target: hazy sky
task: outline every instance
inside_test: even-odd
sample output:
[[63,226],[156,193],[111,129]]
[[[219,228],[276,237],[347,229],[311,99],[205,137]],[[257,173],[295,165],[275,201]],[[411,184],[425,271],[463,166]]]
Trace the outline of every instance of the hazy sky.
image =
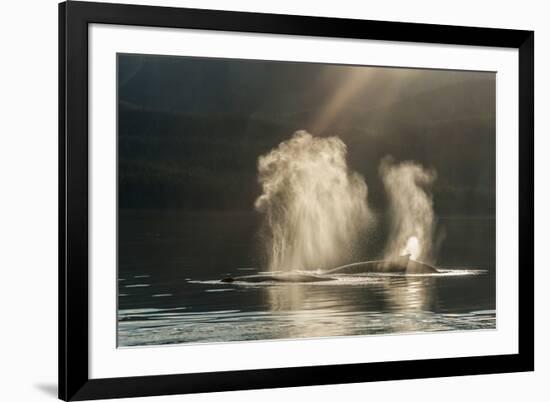
[[364,177],[369,189],[369,200],[376,209],[384,209],[386,201],[378,171],[380,160],[390,154],[398,161],[414,160],[437,172],[437,180],[433,186],[436,214],[475,215],[493,214],[495,207],[495,75],[491,73],[332,65],[304,63],[193,58],[185,57],[127,55],[121,54],[118,59],[119,155],[119,201],[122,208],[182,208],[228,210],[253,210],[254,200],[261,193],[257,181],[257,159],[299,130],[304,129],[316,136],[338,136],[347,145],[349,166]]

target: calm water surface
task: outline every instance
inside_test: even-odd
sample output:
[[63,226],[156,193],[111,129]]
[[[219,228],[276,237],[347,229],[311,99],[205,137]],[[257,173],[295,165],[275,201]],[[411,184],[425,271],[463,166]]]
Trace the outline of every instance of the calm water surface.
[[491,262],[495,243],[479,241],[494,236],[494,220],[455,218],[440,222],[446,229],[446,247],[442,247],[440,259],[447,264],[437,263],[445,273],[438,275],[405,276],[401,275],[338,275],[335,281],[304,284],[272,283],[251,284],[237,283],[222,283],[218,280],[227,275],[249,275],[258,273],[261,262],[255,260],[257,254],[257,223],[253,217],[242,213],[217,215],[212,213],[188,214],[180,212],[122,211],[119,218],[119,284],[118,346],[156,345],[195,342],[218,342],[291,338],[341,336],[459,330],[492,329],[496,328],[495,293],[495,268]]

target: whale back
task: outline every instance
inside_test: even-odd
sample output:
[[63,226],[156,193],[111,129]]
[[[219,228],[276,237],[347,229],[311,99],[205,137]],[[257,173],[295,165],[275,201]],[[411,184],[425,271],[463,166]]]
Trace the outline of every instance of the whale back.
[[439,272],[436,268],[428,264],[414,260],[410,259],[409,260],[407,267],[407,273],[416,274],[437,273]]
[[326,272],[328,274],[353,274],[376,273],[404,273],[417,274],[436,273],[439,271],[430,265],[410,259],[409,255],[404,255],[396,258],[384,260],[370,261],[355,263],[350,264],[335,268]]
[[354,263],[342,266],[326,271],[321,275],[299,273],[277,274],[263,274],[222,278],[220,282],[229,283],[235,282],[258,283],[272,282],[293,283],[301,283],[331,281],[336,279],[330,275],[336,274],[356,274],[379,273],[421,274],[439,273],[437,269],[430,265],[425,263],[410,259],[408,255],[385,260],[370,261]]

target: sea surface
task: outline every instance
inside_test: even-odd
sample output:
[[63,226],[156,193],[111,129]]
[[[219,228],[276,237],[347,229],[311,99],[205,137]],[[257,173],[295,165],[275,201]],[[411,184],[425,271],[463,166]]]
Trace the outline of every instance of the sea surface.
[[252,284],[243,282],[225,283],[219,280],[227,276],[251,275],[264,273],[259,257],[258,218],[248,213],[120,210],[119,217],[118,310],[118,346],[122,347],[200,342],[219,342],[426,332],[443,331],[486,330],[496,328],[494,241],[494,219],[486,217],[442,217],[437,224],[445,235],[438,253],[437,266],[442,273],[433,275],[391,275],[385,274],[337,275],[332,282],[290,283],[269,282]]

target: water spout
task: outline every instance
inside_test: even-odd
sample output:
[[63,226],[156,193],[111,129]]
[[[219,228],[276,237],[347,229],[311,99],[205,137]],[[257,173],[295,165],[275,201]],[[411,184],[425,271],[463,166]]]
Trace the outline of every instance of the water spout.
[[390,259],[403,255],[409,255],[414,260],[419,260],[425,262],[432,262],[433,231],[435,222],[431,192],[431,186],[436,178],[435,171],[426,169],[414,161],[408,161],[397,163],[390,157],[386,157],[381,161],[379,170],[390,202],[390,218],[391,222],[390,235],[386,247],[385,257]]
[[264,229],[263,238],[270,270],[318,270],[337,266],[349,260],[353,254],[358,237],[368,226],[371,221],[371,215],[367,203],[367,186],[362,176],[348,168],[346,160],[346,146],[338,137],[318,138],[304,131],[298,131],[288,140],[283,142],[276,148],[259,158],[258,163],[259,181],[262,187],[262,193],[255,203],[256,209],[264,214]]

